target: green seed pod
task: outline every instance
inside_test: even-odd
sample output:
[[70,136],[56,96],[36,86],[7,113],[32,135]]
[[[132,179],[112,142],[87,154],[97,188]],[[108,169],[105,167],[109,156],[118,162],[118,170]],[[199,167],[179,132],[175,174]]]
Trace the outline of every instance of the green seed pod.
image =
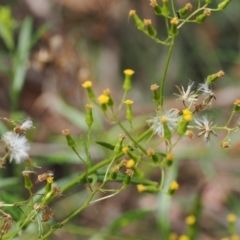
[[207,17],[207,15],[206,14],[202,14],[198,16],[197,16],[195,20],[196,20],[196,22],[200,24],[204,22]]
[[122,152],[122,150],[123,146],[122,146],[124,138],[125,138],[125,135],[124,134],[120,134],[120,136],[117,143],[114,148],[114,153],[117,154],[121,152]]
[[234,109],[233,107],[234,112],[240,112],[240,99],[237,99],[234,103]]
[[134,73],[134,71],[130,69],[125,69],[127,70],[124,70],[125,77],[123,85],[123,89],[126,91],[129,91],[132,87],[132,79],[131,81],[132,76]]
[[29,176],[24,176],[25,182],[25,188],[29,190],[33,187],[33,184]]
[[152,159],[154,163],[159,163],[160,159],[160,156],[157,154],[155,154],[151,156]]
[[107,110],[107,104],[101,104],[101,108],[103,112],[106,112]]
[[130,10],[129,15],[129,16],[133,17],[133,19],[137,28],[140,30],[144,30],[144,24],[142,20],[137,16],[139,15],[137,15],[135,10]]
[[172,136],[172,134],[167,124],[168,123],[163,123],[164,134],[164,138],[168,140],[170,140]]
[[160,6],[155,6],[154,9],[155,14],[158,15],[162,15],[162,10]]
[[214,74],[208,75],[207,78],[207,83],[211,84],[217,80],[217,79],[221,78],[225,75],[223,71],[221,69],[220,71]]
[[176,36],[178,33],[177,24],[178,26],[179,20],[177,17],[175,17],[171,19],[170,24],[171,22],[171,27],[170,32],[172,36]]
[[223,3],[218,4],[218,8],[216,9],[220,10],[224,10],[227,6],[229,4],[230,0],[226,0],[222,2]]
[[47,183],[45,187],[45,194],[46,194],[50,192],[52,187],[52,183],[49,183],[47,180]]
[[133,117],[131,106],[132,105],[126,105],[126,118],[130,123]]
[[111,172],[110,176],[111,180],[112,178],[113,180],[117,178],[117,172],[113,172],[115,171]]
[[207,4],[211,4],[212,2],[212,0],[205,0],[206,5]]
[[170,32],[172,36],[176,36],[178,34],[178,30],[176,25],[171,25],[171,27]]
[[114,103],[110,95],[109,97],[108,106],[111,107],[115,106],[114,105]]
[[188,10],[186,7],[182,7],[184,8],[179,9],[178,14],[181,16],[179,17],[183,17],[187,14]]
[[146,186],[146,190],[145,191],[149,193],[154,193],[152,194],[159,192],[159,189],[155,186]]
[[93,121],[92,108],[93,106],[91,104],[87,104],[86,107],[86,116],[85,121],[89,128],[90,128],[93,123],[94,119]]
[[131,180],[131,176],[126,176],[124,179],[124,185],[127,186],[130,184]]
[[76,147],[76,143],[75,142],[71,136],[69,131],[70,130],[67,129],[63,130],[63,132],[64,136],[65,135],[67,142],[68,146],[71,148],[75,148]]
[[144,174],[139,168],[133,167],[134,175],[136,175],[136,177],[141,178],[145,175]]
[[87,91],[89,99],[93,101],[95,100],[95,95],[92,89],[93,88],[87,88]]
[[218,75],[216,74],[212,74],[207,76],[207,81],[208,83],[212,83],[216,81],[218,79]]
[[140,162],[138,161],[142,158],[140,156],[136,154],[132,151],[128,151],[128,153],[127,153],[131,159],[132,158],[135,162]]
[[185,133],[187,129],[188,123],[190,122],[183,120],[182,120],[179,122],[178,123],[177,133],[181,136],[183,136]]
[[153,25],[147,25],[147,27],[148,35],[152,37],[155,37],[157,33],[156,30],[151,26]]
[[54,194],[54,192],[52,191],[48,192],[42,199],[41,204],[44,205],[48,205],[50,201]]
[[173,164],[174,156],[172,153],[168,153],[165,158],[164,161],[165,164],[169,167]]
[[162,5],[161,14],[165,17],[169,17],[167,16],[171,13],[170,12],[168,4],[168,1],[164,2],[163,3],[163,7]]

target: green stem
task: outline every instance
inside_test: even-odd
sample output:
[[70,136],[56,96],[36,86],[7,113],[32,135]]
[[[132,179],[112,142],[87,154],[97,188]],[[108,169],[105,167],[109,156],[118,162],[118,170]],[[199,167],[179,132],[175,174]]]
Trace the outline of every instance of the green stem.
[[230,123],[235,113],[235,111],[233,110],[230,117],[229,118],[228,122],[226,123],[225,127],[229,127],[228,126]]
[[171,5],[174,16],[175,17],[176,17],[176,13],[175,9],[174,2],[175,1],[171,0]]
[[147,154],[146,150],[139,144],[138,143],[135,139],[133,139],[131,135],[129,133],[121,123],[121,122],[116,119],[116,122],[125,133],[129,138],[130,140],[131,138],[131,141],[145,154]]
[[[87,201],[79,208],[75,211],[67,218],[65,220],[58,224],[60,229],[60,227],[61,227],[70,220],[78,214],[89,205],[90,201],[91,201],[95,194],[95,190],[94,192],[92,192]],[[38,239],[41,240],[45,239],[49,236],[55,231],[59,228],[51,228],[45,235]]]
[[194,15],[203,10],[207,7],[207,5],[206,3],[203,7],[199,8],[191,14],[185,19],[183,20],[181,24],[178,25],[177,29],[179,29],[187,22],[191,19]]
[[123,105],[127,95],[128,91],[125,90],[120,104],[117,111],[117,116],[120,111]]
[[164,89],[166,78],[167,73],[169,65],[169,64],[171,57],[173,49],[174,43],[174,38],[173,36],[172,42],[169,48],[166,62],[164,69],[164,72],[161,80],[160,87],[160,105],[163,106],[163,97]]
[[[76,178],[71,181],[61,188],[62,192],[64,192],[66,191],[86,178],[86,173],[82,173]],[[88,175],[89,175],[95,172],[99,169],[110,163],[112,161],[113,157],[112,156],[100,162],[92,167],[88,169]],[[117,159],[124,155],[124,153],[120,153],[115,156],[115,159]]]

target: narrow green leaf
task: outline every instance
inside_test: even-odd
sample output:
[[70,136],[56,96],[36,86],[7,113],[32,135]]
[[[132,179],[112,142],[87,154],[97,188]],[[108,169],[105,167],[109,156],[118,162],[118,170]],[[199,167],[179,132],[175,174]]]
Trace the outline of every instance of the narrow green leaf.
[[2,178],[0,182],[0,186],[1,190],[3,188],[9,187],[13,185],[18,184],[19,179],[17,177],[13,177],[11,178]]
[[31,47],[33,47],[38,41],[41,37],[49,28],[50,27],[46,24],[43,25],[37,29],[37,30],[33,35],[31,39]]
[[96,143],[111,150],[114,150],[115,146],[111,144],[105,142],[99,141],[95,141]]
[[18,42],[17,51],[14,56],[13,67],[13,76],[12,93],[15,97],[15,102],[23,86],[26,74],[29,55],[31,44],[31,39],[32,23],[32,19],[28,17],[26,17],[23,22],[20,31]]
[[[157,214],[156,219],[157,217],[157,221],[161,235],[164,239],[168,239],[171,229],[171,225],[169,215],[170,208],[171,202],[171,196],[167,195],[166,193],[162,193],[160,192],[158,196]],[[172,165],[170,169],[169,167],[168,173],[165,180],[164,188],[165,192],[167,192],[171,182],[176,179],[177,175],[178,167],[177,161],[174,162],[176,163]]]
[[9,51],[12,51],[14,48],[14,42],[13,33],[14,29],[16,26],[17,25],[15,20],[13,19],[11,11],[11,8],[7,6],[3,6],[1,7],[0,8],[0,35],[2,38]]
[[41,220],[39,216],[37,216],[38,230],[38,237],[41,237],[43,234],[43,222],[42,224]]

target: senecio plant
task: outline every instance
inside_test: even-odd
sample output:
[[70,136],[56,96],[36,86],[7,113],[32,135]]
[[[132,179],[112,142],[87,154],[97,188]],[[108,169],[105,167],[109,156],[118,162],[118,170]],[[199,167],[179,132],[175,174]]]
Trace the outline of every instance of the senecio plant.
[[[193,138],[196,134],[203,139],[203,144],[208,144],[212,137],[216,136],[218,131],[225,131],[226,135],[221,142],[221,148],[228,148],[230,144],[231,134],[239,130],[239,125],[231,127],[232,119],[240,110],[240,99],[236,99],[233,105],[232,112],[225,126],[217,126],[214,122],[204,111],[213,107],[213,103],[216,98],[211,86],[220,78],[224,77],[224,72],[220,70],[207,76],[203,83],[197,85],[192,82],[186,87],[176,86],[177,93],[173,93],[182,103],[182,109],[173,108],[166,108],[164,104],[164,89],[167,78],[168,68],[176,39],[182,27],[189,23],[203,24],[212,14],[223,11],[231,1],[225,0],[217,4],[214,0],[197,1],[196,7],[189,3],[177,10],[174,0],[162,0],[161,4],[154,0],[150,0],[150,5],[157,16],[165,19],[166,33],[166,39],[159,39],[150,19],[141,19],[135,10],[129,11],[129,16],[133,21],[138,29],[154,41],[169,49],[165,64],[159,84],[152,84],[149,90],[156,108],[156,112],[149,116],[145,126],[141,132],[134,128],[133,100],[128,96],[132,86],[134,71],[130,69],[124,70],[123,97],[119,104],[115,102],[109,89],[104,90],[101,96],[96,97],[93,82],[87,81],[81,85],[86,91],[90,102],[86,106],[86,123],[88,127],[87,140],[84,144],[84,156],[77,150],[77,144],[68,129],[63,130],[63,134],[66,138],[68,145],[75,153],[85,166],[85,171],[64,185],[59,187],[54,183],[54,174],[50,171],[37,176],[35,182],[30,175],[35,175],[34,166],[29,155],[30,146],[25,135],[28,129],[33,127],[32,121],[28,118],[20,124],[13,123],[13,130],[5,133],[0,137],[6,149],[6,154],[1,159],[0,166],[3,167],[5,162],[20,164],[24,162],[26,166],[23,174],[25,181],[25,187],[29,193],[29,199],[16,203],[0,202],[0,211],[2,223],[0,227],[0,239],[12,239],[17,236],[33,222],[37,222],[39,226],[39,239],[45,239],[91,204],[116,196],[130,185],[135,185],[139,193],[146,192],[153,194],[160,193],[172,196],[179,188],[178,182],[174,178],[167,186],[165,180],[169,170],[174,164],[175,154],[174,149],[182,138]],[[67,190],[80,183],[86,184],[89,194],[85,203],[70,213],[66,218],[43,231],[42,225],[54,217],[54,212],[49,205],[56,197],[67,197]],[[91,129],[94,122],[94,108],[99,108],[106,120],[119,126],[119,136],[112,144],[92,139]],[[193,214],[186,218],[187,229],[180,237],[171,232],[168,239],[177,239],[181,240],[196,239],[196,228],[199,215]],[[90,141],[93,140],[102,147],[110,149],[108,157],[95,164],[92,160],[90,149]],[[147,178],[142,170],[145,163],[154,169],[160,169],[159,181],[153,181]],[[227,218],[230,230],[226,238],[237,239],[235,228],[236,215],[230,214]],[[21,208],[26,206],[22,216],[17,223],[8,211],[8,207]],[[34,185],[43,181],[47,182],[45,188],[38,195],[34,191]],[[122,184],[119,189],[108,189],[105,183],[109,182],[118,182]],[[105,197],[95,198],[98,191],[105,192]],[[118,116],[125,110],[125,121]]]

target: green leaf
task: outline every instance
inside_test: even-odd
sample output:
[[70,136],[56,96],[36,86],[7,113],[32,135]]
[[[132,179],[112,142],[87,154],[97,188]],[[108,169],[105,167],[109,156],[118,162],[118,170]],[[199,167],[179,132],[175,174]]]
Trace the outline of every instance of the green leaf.
[[8,7],[0,7],[0,35],[8,49],[8,50],[12,51],[14,48],[14,43],[13,32],[16,25],[16,23],[14,19],[12,18],[11,9]]
[[41,37],[49,28],[50,27],[46,24],[43,25],[37,29],[37,30],[33,35],[31,39],[31,47],[33,47]]
[[77,109],[73,107],[70,106],[61,99],[59,98],[58,97],[54,103],[55,103],[54,108],[56,111],[67,119],[72,123],[80,128],[84,130],[87,130],[87,126],[85,123],[85,114],[81,112]]
[[13,185],[18,184],[18,180],[20,180],[16,177],[11,177],[13,178],[2,178],[0,182],[0,186],[1,190],[3,188],[9,187]]
[[95,141],[96,143],[102,146],[111,150],[114,150],[115,146],[111,144],[105,142],[99,141]]
[[57,229],[62,228],[62,224],[58,223],[53,225],[52,224],[51,229]]
[[84,137],[81,137],[81,142],[83,145],[83,146],[85,153],[86,157],[87,155],[87,159],[88,167],[94,166],[93,165],[93,161],[89,152],[89,149],[87,141]]
[[38,237],[41,237],[43,234],[43,224],[39,216],[37,216],[38,230]]
[[[170,208],[171,202],[171,196],[170,196],[165,193],[161,193],[160,191],[158,198],[157,213],[156,219],[157,217],[157,221],[159,228],[161,234],[164,239],[168,239],[171,229],[171,225],[169,215]],[[165,192],[167,192],[171,182],[176,179],[177,175],[178,167],[177,161],[174,162],[176,163],[172,165],[170,169],[169,167],[168,173],[165,180],[165,186],[164,188]]]
[[12,92],[12,96],[14,100],[15,106],[20,93],[22,89],[25,79],[30,50],[31,44],[31,39],[32,23],[32,19],[28,17],[26,17],[23,22],[20,31],[16,53],[14,54],[13,65],[13,75]]

